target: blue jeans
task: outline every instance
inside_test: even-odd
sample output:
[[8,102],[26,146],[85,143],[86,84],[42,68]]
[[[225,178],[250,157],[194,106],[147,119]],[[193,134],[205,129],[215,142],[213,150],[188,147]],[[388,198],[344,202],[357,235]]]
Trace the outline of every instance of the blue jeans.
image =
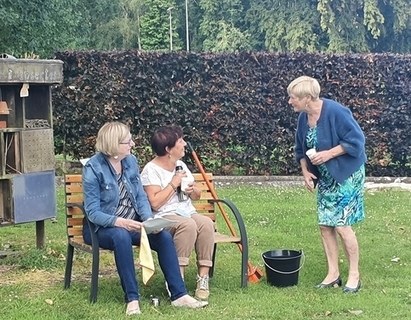
[[[132,245],[139,245],[140,241],[140,232],[130,232],[123,228],[119,227],[110,227],[108,228],[100,227],[97,232],[100,248],[111,250],[114,252],[115,261],[123,290],[125,294],[125,301],[128,302],[135,300],[139,300],[139,290],[135,272],[135,268]],[[164,230],[156,234],[149,234],[148,237],[151,249],[157,252],[159,264],[167,282],[171,295],[171,301],[175,300],[187,294],[186,288],[180,272],[178,260],[172,237],[168,231]],[[85,243],[91,244],[91,233],[86,221],[83,227],[83,236]]]

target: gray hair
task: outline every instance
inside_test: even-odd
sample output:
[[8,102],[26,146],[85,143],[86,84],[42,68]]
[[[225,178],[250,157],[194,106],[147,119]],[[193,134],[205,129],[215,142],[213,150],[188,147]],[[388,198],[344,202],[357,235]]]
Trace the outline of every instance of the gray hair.
[[313,100],[317,100],[318,99],[320,94],[321,88],[317,80],[311,77],[306,76],[302,76],[297,78],[290,83],[287,88],[287,91],[289,95],[294,95],[298,98],[301,99],[307,96],[311,96]]

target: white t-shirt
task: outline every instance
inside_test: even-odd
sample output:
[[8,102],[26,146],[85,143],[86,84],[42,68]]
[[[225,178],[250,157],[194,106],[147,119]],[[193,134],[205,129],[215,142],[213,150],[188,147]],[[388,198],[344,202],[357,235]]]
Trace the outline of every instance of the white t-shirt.
[[[152,162],[147,163],[141,173],[141,181],[143,186],[148,186],[153,185],[160,186],[162,190],[170,183],[172,179],[175,174],[175,170],[169,171],[155,164],[151,161]],[[153,210],[153,214],[160,216],[175,214],[184,215],[188,216],[196,212],[195,208],[192,203],[190,197],[186,197],[189,199],[180,202],[178,199],[177,193],[174,193],[172,197],[162,206],[157,210]],[[178,160],[176,165],[181,165],[185,171],[187,176],[191,178],[194,182],[194,178],[184,161]]]

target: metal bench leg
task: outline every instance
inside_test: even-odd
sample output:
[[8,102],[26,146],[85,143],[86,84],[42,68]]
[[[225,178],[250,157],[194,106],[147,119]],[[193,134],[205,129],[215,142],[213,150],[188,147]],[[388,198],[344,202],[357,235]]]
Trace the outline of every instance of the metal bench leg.
[[248,243],[243,241],[242,242],[242,255],[241,270],[242,274],[241,279],[241,286],[242,288],[246,288],[247,287],[248,279]]
[[74,248],[72,245],[68,244],[67,250],[66,265],[64,283],[64,289],[68,289],[70,286],[71,280],[72,268],[73,262]]
[[217,248],[217,244],[214,244],[214,248],[212,258],[212,266],[209,271],[209,277],[212,278],[214,274],[215,265],[215,261]]
[[91,282],[90,303],[94,303],[97,301],[98,287],[99,264],[99,248],[97,247],[98,248],[93,247],[92,250],[92,269]]

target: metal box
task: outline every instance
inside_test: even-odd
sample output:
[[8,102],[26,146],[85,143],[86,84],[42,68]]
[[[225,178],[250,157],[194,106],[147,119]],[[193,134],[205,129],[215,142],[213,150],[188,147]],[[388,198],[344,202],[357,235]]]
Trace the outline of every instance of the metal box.
[[9,179],[4,179],[0,180],[0,224],[17,224],[21,223],[39,221],[55,217],[57,213],[56,195],[55,186],[55,172],[54,171],[47,171],[16,175],[13,176]]

